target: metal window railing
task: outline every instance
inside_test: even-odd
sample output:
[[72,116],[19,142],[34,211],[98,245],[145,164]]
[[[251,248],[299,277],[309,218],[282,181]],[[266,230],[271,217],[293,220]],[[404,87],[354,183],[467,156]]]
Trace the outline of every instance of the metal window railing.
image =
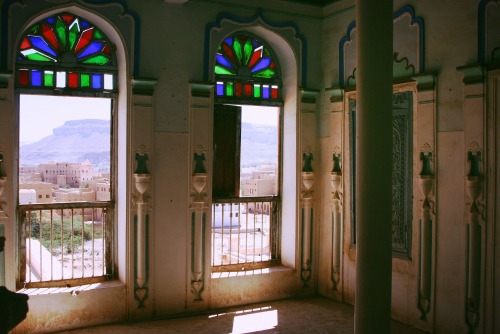
[[280,260],[279,245],[280,227],[278,221],[278,206],[279,202],[278,197],[242,197],[234,199],[214,199],[212,207],[212,231],[211,235],[212,271],[225,271],[258,269],[278,264]]
[[62,203],[19,205],[18,210],[20,226],[19,235],[20,252],[19,257],[19,269],[18,288],[77,285],[90,283],[107,279],[113,274],[113,258],[112,254],[113,236],[113,214],[114,202],[79,202],[77,203]]

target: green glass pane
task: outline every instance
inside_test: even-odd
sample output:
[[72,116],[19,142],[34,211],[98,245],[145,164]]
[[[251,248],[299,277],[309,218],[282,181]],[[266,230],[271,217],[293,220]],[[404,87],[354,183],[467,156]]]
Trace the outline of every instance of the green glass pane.
[[31,34],[35,35],[39,35],[41,31],[40,29],[40,25],[39,24],[35,24],[31,29]]
[[271,69],[266,69],[266,70],[259,72],[253,75],[254,77],[267,78],[271,78],[275,75],[275,71]]
[[252,43],[250,39],[247,39],[244,45],[244,63],[243,65],[247,66],[250,58],[253,52],[253,48]]
[[90,87],[90,75],[88,74],[81,74],[80,79],[80,83],[81,87]]
[[235,75],[235,73],[233,73],[230,71],[219,65],[216,65],[215,68],[215,74],[220,74],[231,75]]
[[109,58],[103,55],[96,55],[98,56],[91,57],[83,61],[84,64],[90,64],[103,65],[107,64],[110,60]]
[[94,39],[98,40],[102,40],[104,38],[102,32],[101,33],[98,29],[94,29]]
[[226,96],[232,96],[234,95],[234,91],[233,84],[232,82],[227,82],[226,85]]
[[240,65],[242,62],[242,56],[243,51],[242,50],[242,46],[240,42],[237,38],[234,39],[233,48]]
[[53,87],[54,85],[54,76],[53,72],[46,71],[44,74],[44,86]]
[[261,86],[259,85],[254,85],[254,97],[256,98],[260,98],[261,96]]
[[64,50],[65,50],[67,41],[66,40],[66,27],[63,21],[58,17],[56,23],[55,27],[56,33],[59,39],[61,45]]
[[39,61],[44,61],[53,62],[54,60],[48,57],[47,57],[40,53],[34,53],[26,55],[26,57],[28,60]]
[[75,43],[78,37],[80,32],[79,25],[77,24],[73,24],[69,32],[69,50],[73,50]]

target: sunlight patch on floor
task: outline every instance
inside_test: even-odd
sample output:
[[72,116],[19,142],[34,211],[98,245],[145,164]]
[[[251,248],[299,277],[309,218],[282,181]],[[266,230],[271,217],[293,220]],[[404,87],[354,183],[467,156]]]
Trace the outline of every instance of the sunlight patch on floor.
[[240,315],[235,315],[233,323],[233,327],[232,334],[243,333],[251,333],[275,328],[278,324],[278,314],[277,310],[272,310],[268,311],[263,311],[255,313],[246,314]]

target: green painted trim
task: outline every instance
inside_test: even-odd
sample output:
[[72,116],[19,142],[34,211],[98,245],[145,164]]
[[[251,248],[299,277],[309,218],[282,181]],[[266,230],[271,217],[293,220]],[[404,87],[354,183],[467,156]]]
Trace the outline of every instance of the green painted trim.
[[320,91],[318,90],[306,89],[300,88],[301,103],[308,103],[312,104],[316,103],[317,98],[320,93]]
[[208,82],[190,82],[191,91],[191,95],[195,97],[210,97],[212,94],[214,83]]
[[420,91],[426,91],[433,90],[435,89],[436,81],[436,76],[433,74],[421,74],[419,75],[413,76],[410,78],[416,81],[417,81],[417,90]]
[[457,70],[463,73],[464,78],[463,79],[463,83],[467,85],[484,83],[485,77],[485,71],[483,66],[479,65],[465,65],[467,66],[463,66],[457,67]]
[[340,88],[340,86],[336,86],[326,89],[325,88],[325,93],[329,94],[330,96],[330,102],[334,103],[335,102],[342,102],[344,99],[344,89]]
[[139,79],[132,79],[132,90],[133,94],[142,95],[153,95],[154,93],[155,87],[158,81],[155,79],[147,78]]

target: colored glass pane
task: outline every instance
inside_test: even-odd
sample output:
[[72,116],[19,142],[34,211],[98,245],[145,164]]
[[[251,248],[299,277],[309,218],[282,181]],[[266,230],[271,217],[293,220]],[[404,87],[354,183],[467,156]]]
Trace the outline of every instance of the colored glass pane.
[[66,31],[67,30],[66,26],[59,16],[56,20],[55,27],[56,33],[63,49],[66,47],[67,43],[66,36],[67,36]]
[[252,54],[253,47],[252,43],[250,39],[247,39],[244,45],[244,52],[243,61],[244,59],[243,65],[248,66],[249,61]]
[[256,98],[260,98],[261,96],[261,86],[258,84],[254,84],[254,92],[253,96]]
[[226,96],[232,96],[234,95],[234,91],[233,84],[232,82],[227,82],[226,85]]
[[79,20],[80,26],[82,30],[86,30],[87,28],[91,27],[91,24],[85,20],[84,20],[80,18]]
[[38,36],[28,36],[28,39],[32,45],[41,51],[47,54],[47,53],[57,58],[57,54],[55,52],[47,43],[42,37]]
[[257,63],[251,70],[252,73],[255,73],[264,69],[268,68],[271,62],[271,59],[269,58],[261,58]]
[[94,36],[94,37],[96,40],[100,40],[104,39],[104,36],[102,32],[101,32],[97,29],[95,29]]
[[252,86],[254,85],[247,83],[245,84],[244,85],[244,95],[247,96],[252,96]]
[[114,85],[113,84],[113,75],[111,74],[104,74],[104,89],[108,90],[112,90]]
[[234,87],[234,92],[235,96],[242,96],[242,83],[240,82],[235,82]]
[[44,86],[49,87],[53,87],[54,85],[54,72],[52,71],[45,71],[44,74]]
[[249,60],[248,67],[250,68],[254,67],[257,62],[262,56],[262,46],[260,46],[260,47],[254,50],[251,57],[250,62]]
[[80,59],[92,55],[99,52],[103,49],[104,43],[104,42],[99,41],[95,41],[91,43],[76,57]]
[[33,49],[29,49],[27,50],[21,51],[21,53],[26,59],[36,61],[44,61],[51,62],[55,61],[54,59],[45,55],[44,55],[38,51]]
[[271,89],[271,96],[273,99],[277,99],[278,97],[278,87],[276,86],[272,86]]
[[75,53],[77,53],[91,41],[93,33],[93,28],[92,28],[85,30],[80,36],[80,37],[75,47],[74,52]]
[[95,89],[102,89],[102,74],[99,74],[95,73],[93,74],[92,75],[92,88]]
[[19,84],[22,86],[26,86],[28,85],[29,77],[29,72],[30,71],[22,69],[24,70],[19,70]]
[[273,76],[275,72],[275,71],[271,69],[268,69],[264,70],[255,74],[256,77],[267,78],[269,78]]
[[230,61],[235,67],[238,65],[238,61],[236,57],[235,53],[231,47],[232,46],[226,45],[228,44],[223,44],[220,53]]
[[90,87],[90,75],[86,73],[84,73],[80,75],[80,84],[82,88],[85,87]]
[[263,85],[262,90],[262,97],[266,99],[268,99],[270,96],[270,89],[269,85]]
[[66,86],[66,72],[57,72],[56,77],[56,87],[59,88],[65,88]]
[[54,32],[50,26],[46,24],[42,24],[42,33],[45,38],[54,49],[56,50],[59,48],[59,44],[56,37]]
[[235,68],[230,61],[221,54],[217,54],[216,57],[216,61],[221,65],[216,65],[218,66],[222,65],[228,69],[226,70],[230,73],[233,73],[229,71],[234,71]]
[[242,60],[243,54],[242,46],[238,38],[235,38],[233,44],[233,49],[237,58],[238,63],[236,64],[240,65],[243,65],[241,61]]
[[224,94],[224,86],[223,82],[217,82],[216,85],[216,95],[221,96],[225,95]]
[[86,64],[104,65],[110,62],[110,59],[104,55],[96,55],[98,56],[91,57],[84,60],[83,63]]
[[216,65],[215,68],[215,74],[233,75],[235,75],[236,74],[223,67],[218,65]]
[[74,72],[70,72],[69,74],[68,72],[68,87],[73,88],[78,88],[78,74]]
[[27,38],[24,38],[21,43],[20,48],[22,50],[23,50],[27,49],[31,47],[31,44]]
[[31,85],[34,86],[41,86],[42,84],[42,72],[38,70],[35,70],[31,71]]
[[45,19],[46,22],[52,25],[55,23],[55,17],[51,16],[53,17],[49,17]]
[[71,25],[69,29],[68,39],[69,43],[69,50],[73,50],[77,39],[79,35],[80,31],[80,26],[79,28],[78,20],[75,20]]
[[67,26],[69,26],[71,24],[75,17],[72,15],[66,14],[64,14],[60,16],[63,21],[64,21]]

